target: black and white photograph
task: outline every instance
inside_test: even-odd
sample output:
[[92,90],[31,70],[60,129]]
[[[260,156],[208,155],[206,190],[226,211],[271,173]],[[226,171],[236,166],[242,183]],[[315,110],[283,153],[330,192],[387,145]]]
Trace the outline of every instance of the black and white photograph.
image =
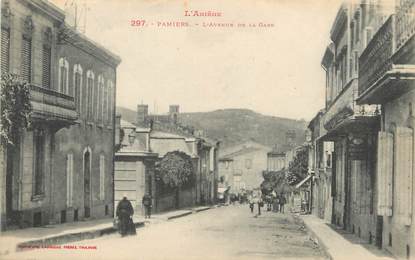
[[0,260],[78,259],[207,260],[318,259],[324,260],[415,259],[415,0],[1,0],[0,177]]

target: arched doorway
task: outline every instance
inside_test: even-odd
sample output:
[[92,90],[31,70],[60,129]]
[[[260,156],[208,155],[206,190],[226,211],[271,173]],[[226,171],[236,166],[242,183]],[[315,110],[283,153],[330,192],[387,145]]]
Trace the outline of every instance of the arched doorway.
[[90,215],[91,193],[90,189],[91,185],[90,178],[91,180],[91,154],[89,149],[87,149],[84,153],[83,160],[84,166],[83,164],[84,174],[84,217],[89,219]]

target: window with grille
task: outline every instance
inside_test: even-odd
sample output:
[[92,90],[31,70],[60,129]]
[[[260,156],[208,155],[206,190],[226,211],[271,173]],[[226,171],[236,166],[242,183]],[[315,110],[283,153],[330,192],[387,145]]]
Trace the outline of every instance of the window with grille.
[[21,58],[21,74],[22,80],[29,82],[31,82],[31,69],[32,49],[32,40],[27,38],[23,37],[22,41]]
[[8,29],[2,28],[1,31],[1,71],[2,73],[6,73],[9,72],[9,66],[10,46],[10,32]]
[[34,187],[33,194],[35,195],[39,195],[43,194],[44,181],[45,159],[45,135],[44,130],[43,130],[38,129],[34,131],[34,138],[33,142],[34,146],[34,168],[33,166],[34,174]]
[[49,89],[50,87],[50,80],[51,60],[51,48],[47,46],[43,46],[42,59],[42,86]]

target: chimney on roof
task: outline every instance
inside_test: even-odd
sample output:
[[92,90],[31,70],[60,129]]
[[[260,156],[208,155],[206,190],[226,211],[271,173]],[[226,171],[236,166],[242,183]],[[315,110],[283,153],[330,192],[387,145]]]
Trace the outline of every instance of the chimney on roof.
[[144,104],[141,104],[137,105],[137,122],[135,122],[139,125],[143,125],[145,123],[148,116],[148,105]]
[[172,124],[177,124],[178,120],[179,109],[179,105],[170,105],[169,108],[169,112],[170,122],[174,123]]

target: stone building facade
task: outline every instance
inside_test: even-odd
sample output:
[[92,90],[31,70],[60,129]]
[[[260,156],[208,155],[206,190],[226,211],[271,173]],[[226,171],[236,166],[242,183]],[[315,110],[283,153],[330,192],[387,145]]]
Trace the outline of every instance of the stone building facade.
[[362,69],[359,65],[359,57],[373,37],[373,32],[380,28],[393,10],[390,4],[384,1],[349,1],[343,3],[339,9],[330,32],[331,43],[327,47],[322,60],[322,66],[326,72],[326,106],[322,120],[326,133],[321,137],[321,141],[329,141],[334,142],[332,177],[333,214],[332,219],[334,224],[338,225],[371,243],[381,244],[381,231],[376,211],[377,192],[376,187],[376,174],[377,160],[375,154],[377,147],[377,133],[380,127],[380,120],[381,110],[379,105],[374,104],[357,104],[358,92],[358,83],[361,79]]
[[[2,36],[1,71],[18,75],[24,81],[29,82],[32,108],[31,126],[20,135],[16,144],[3,147],[4,164],[1,174],[2,195],[1,199],[2,229],[44,225],[50,223],[62,223],[92,217],[102,217],[112,209],[112,184],[113,116],[115,105],[115,90],[116,68],[119,62],[119,58],[77,32],[65,26],[65,15],[60,9],[48,2],[40,0],[12,1],[2,1]],[[106,98],[96,99],[96,111],[104,109],[103,100],[108,100],[106,110],[108,120],[102,130],[109,133],[91,133],[84,119],[81,102],[86,86],[86,72],[77,77],[73,71],[96,70],[97,74],[105,71],[104,88],[108,89]],[[95,149],[98,143],[102,144],[99,154]],[[90,175],[89,179],[84,178],[87,168]],[[94,120],[90,128],[95,129],[97,125]],[[83,158],[88,158],[89,165],[82,162]],[[108,80],[112,81],[112,88],[108,88]],[[76,41],[76,48],[70,41]],[[89,192],[88,199],[83,195]]]
[[414,115],[415,99],[415,1],[411,0],[397,1],[393,10],[393,14],[389,15],[382,25],[373,31],[373,37],[359,58],[359,93],[358,104],[377,104],[382,106],[382,113],[380,121],[380,128],[377,136],[378,140],[377,158],[378,164],[376,173],[377,181],[378,200],[376,205],[379,224],[380,245],[399,259],[415,259],[415,179],[414,175],[415,169],[415,119]]

